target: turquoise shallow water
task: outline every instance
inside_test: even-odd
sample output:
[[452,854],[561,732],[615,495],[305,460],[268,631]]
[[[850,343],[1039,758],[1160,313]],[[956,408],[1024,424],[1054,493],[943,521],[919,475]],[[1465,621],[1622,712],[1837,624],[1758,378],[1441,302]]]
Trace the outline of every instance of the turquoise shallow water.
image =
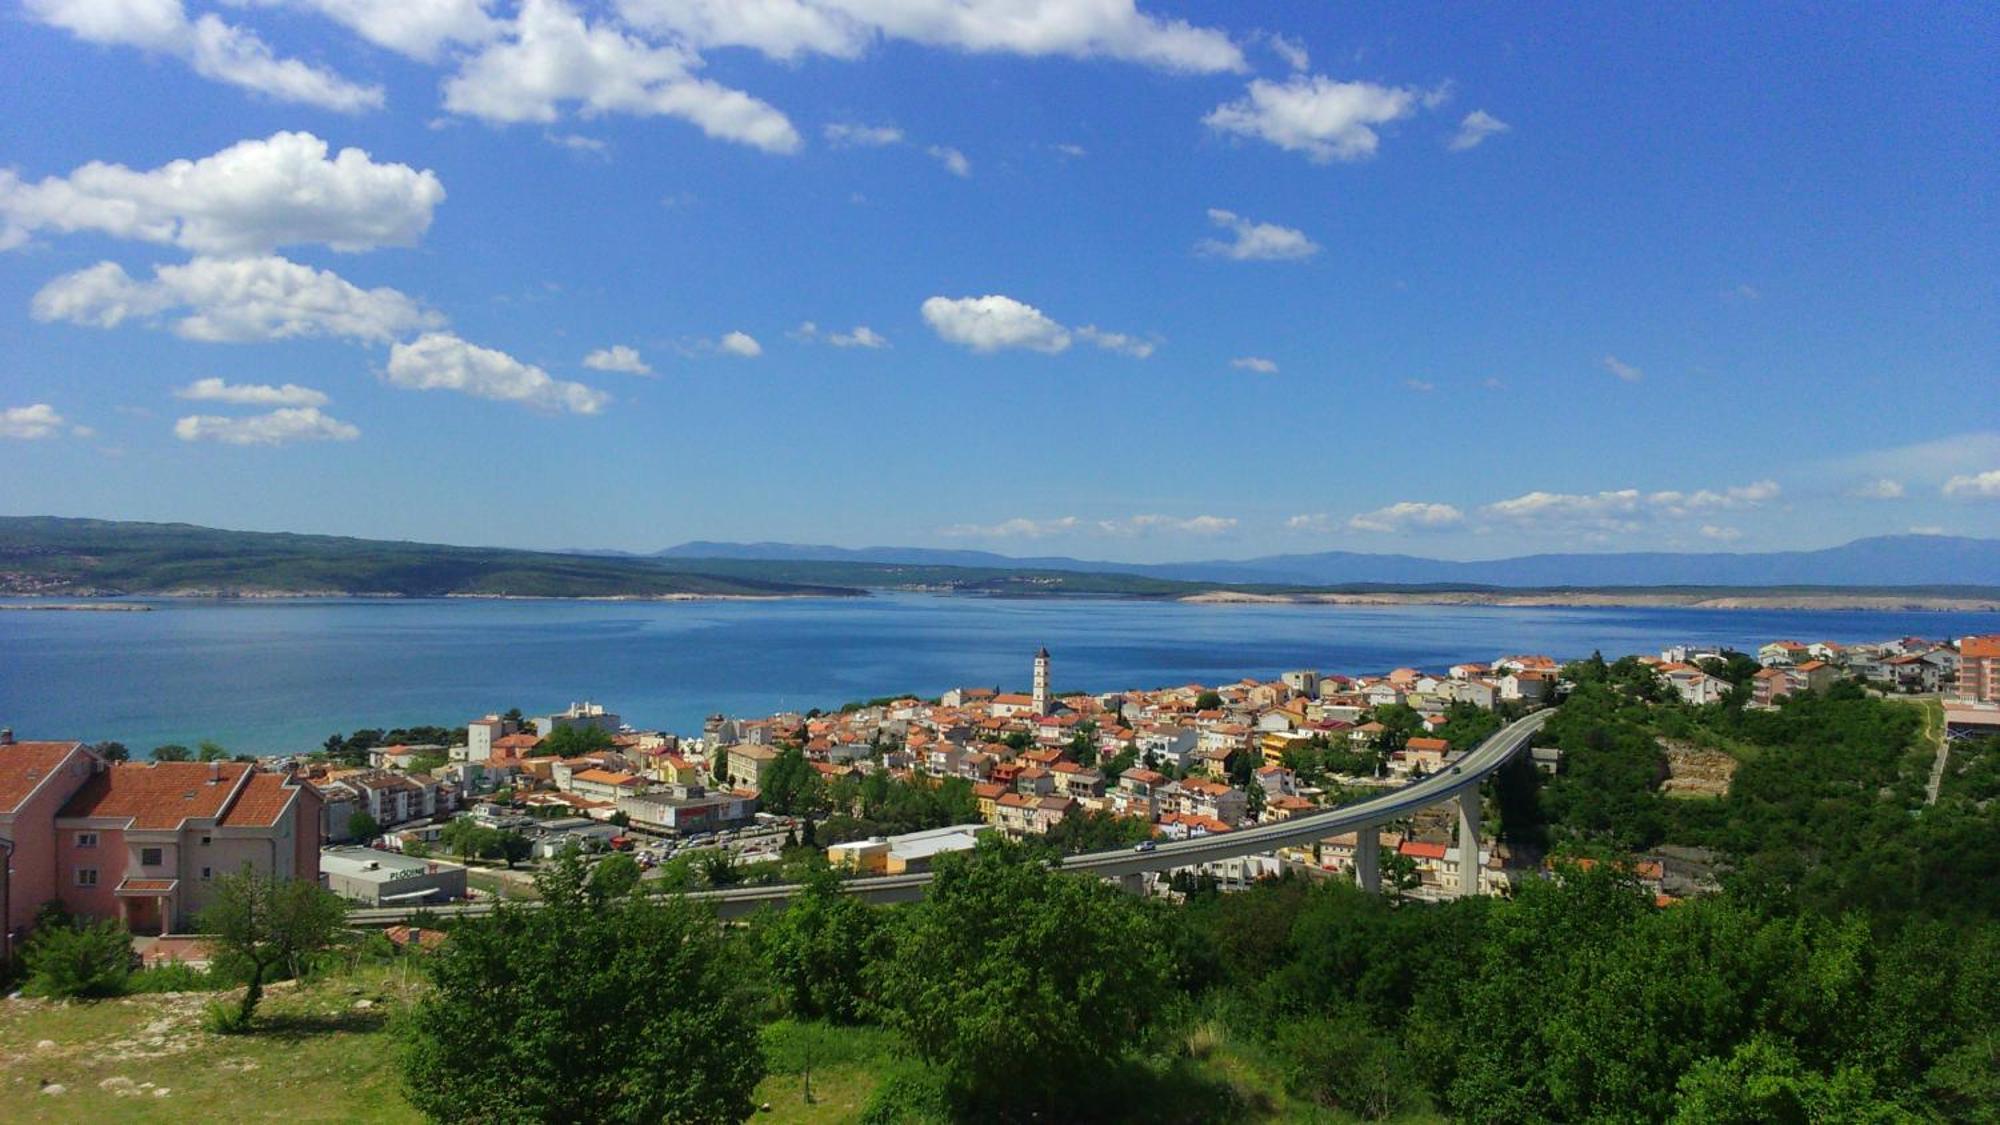
[[436,600],[162,601],[149,613],[0,612],[0,722],[25,738],[118,739],[136,748],[213,737],[232,750],[265,754],[311,749],[336,730],[430,722],[457,724],[479,714],[518,706],[531,714],[594,698],[640,726],[695,732],[707,713],[758,714],[907,691],[930,695],[960,684],[1027,688],[1031,655],[1042,644],[1052,651],[1057,691],[1102,690],[1273,675],[1298,666],[1353,674],[1405,665],[1433,668],[1520,651],[1569,656],[1651,651],[1681,641],[1752,646],[1770,639],[1860,641],[1912,634],[1937,638],[2000,630],[2000,614],[1194,605],[1113,600],[1023,600],[896,594],[857,599],[673,603]]

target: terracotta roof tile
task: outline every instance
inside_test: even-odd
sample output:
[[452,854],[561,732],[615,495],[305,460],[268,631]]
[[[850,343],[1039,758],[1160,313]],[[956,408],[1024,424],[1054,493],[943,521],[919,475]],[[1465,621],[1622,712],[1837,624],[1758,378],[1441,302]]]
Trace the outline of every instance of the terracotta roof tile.
[[153,762],[149,763],[114,763],[92,777],[58,813],[63,818],[106,818],[127,820],[129,829],[177,829],[189,818],[213,818],[222,813],[239,780],[251,767],[238,763]]
[[268,827],[276,824],[299,791],[298,786],[288,784],[286,778],[279,774],[260,771],[252,774],[235,801],[230,806],[219,823],[227,827]]
[[30,796],[37,786],[81,744],[77,742],[36,741],[32,742],[17,742],[0,747],[0,813],[13,813]]

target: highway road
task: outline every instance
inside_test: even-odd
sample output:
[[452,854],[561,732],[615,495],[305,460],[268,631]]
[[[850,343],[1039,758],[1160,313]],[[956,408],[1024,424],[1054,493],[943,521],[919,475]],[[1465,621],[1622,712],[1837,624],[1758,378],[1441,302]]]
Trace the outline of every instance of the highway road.
[[[1446,769],[1376,797],[1347,806],[1226,833],[1158,843],[1152,851],[1118,850],[1065,857],[1062,869],[1112,879],[1164,871],[1301,844],[1406,818],[1422,809],[1450,801],[1479,787],[1485,779],[1523,750],[1553,711],[1536,711],[1495,733]],[[798,888],[794,883],[693,892],[688,897],[712,901],[723,919],[745,916],[764,906],[782,906]],[[924,873],[847,880],[842,887],[876,904],[920,900],[932,874]],[[404,908],[350,910],[349,923],[360,926],[392,925],[405,921],[414,911]],[[492,902],[437,905],[429,910],[435,915],[474,916],[492,912]]]

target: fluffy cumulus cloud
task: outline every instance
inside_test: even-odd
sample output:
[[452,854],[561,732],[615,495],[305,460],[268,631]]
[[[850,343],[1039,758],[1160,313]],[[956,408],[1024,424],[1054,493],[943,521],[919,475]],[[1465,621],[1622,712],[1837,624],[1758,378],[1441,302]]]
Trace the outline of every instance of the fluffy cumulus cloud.
[[1339,82],[1321,75],[1299,75],[1281,83],[1258,78],[1249,84],[1245,97],[1220,105],[1203,119],[1205,124],[1219,132],[1260,139],[1289,151],[1300,152],[1316,163],[1360,161],[1374,155],[1379,146],[1378,127],[1408,117],[1439,96],[1409,88],[1391,87],[1365,82]]
[[1102,349],[1133,358],[1144,359],[1152,355],[1157,346],[1154,341],[1142,339],[1123,333],[1102,330],[1093,325],[1085,325],[1075,330],[1075,337]]
[[593,370],[639,375],[650,375],[654,371],[642,358],[639,352],[630,346],[621,344],[592,351],[582,361],[584,366]]
[[1448,148],[1454,152],[1472,149],[1491,137],[1510,130],[1512,126],[1483,110],[1475,110],[1464,117],[1448,142]]
[[221,342],[239,342],[327,336],[382,343],[412,331],[441,324],[442,319],[397,290],[385,287],[365,291],[329,271],[315,270],[278,256],[241,258],[197,258],[186,264],[156,267],[152,281],[136,280],[117,264],[106,262],[54,279],[34,296],[30,308],[35,319],[111,328],[133,318],[152,319],[174,313],[173,331],[188,339]]
[[427,230],[446,192],[435,173],[399,163],[377,163],[363,150],[350,147],[330,156],[328,143],[311,133],[281,132],[264,139],[245,140],[206,157],[177,160],[147,171],[93,161],[64,176],[28,183],[0,169],[0,249],[21,244],[35,231],[88,232],[182,247],[200,254],[247,254],[298,244],[323,244],[344,252],[415,244]]
[[931,297],[920,306],[924,320],[942,340],[985,353],[1008,349],[1023,349],[1052,354],[1063,352],[1077,339],[1103,349],[1135,358],[1148,358],[1156,348],[1155,342],[1087,325],[1071,331],[1033,306],[1003,295],[959,298]]
[[828,342],[836,347],[851,348],[880,349],[889,347],[888,340],[865,325],[858,325],[850,331],[830,333],[827,337]]
[[1346,524],[1356,530],[1383,533],[1394,533],[1415,530],[1438,530],[1459,526],[1465,521],[1464,512],[1450,504],[1404,501],[1351,517]]
[[211,12],[191,20],[179,0],[25,0],[24,10],[33,20],[61,29],[86,42],[104,46],[127,47],[179,59],[199,75],[280,100],[345,112],[379,108],[385,102],[381,87],[354,83],[327,69],[293,59],[280,58],[253,31],[226,22]]
[[1020,348],[1053,354],[1066,350],[1071,344],[1071,332],[1035,307],[1001,294],[976,297],[950,298],[935,296],[924,301],[920,309],[923,319],[941,339],[984,353]]
[[1699,533],[1702,537],[1722,542],[1732,542],[1741,538],[1742,532],[1738,529],[1733,527],[1711,524],[1704,524],[1699,529]]
[[761,356],[763,351],[761,344],[751,336],[741,331],[732,331],[723,335],[716,345],[716,349],[724,354],[744,358],[755,358]]
[[1241,50],[1226,33],[1140,12],[1134,0],[879,0],[617,0],[620,13],[632,25],[677,36],[698,47],[743,46],[780,60],[815,54],[850,59],[861,57],[877,40],[897,40],[973,53],[1120,59],[1179,73],[1241,72],[1246,66]]
[[29,405],[0,409],[0,439],[35,440],[56,436],[65,424],[65,419],[49,404],[38,403]]
[[1743,510],[1762,506],[1776,500],[1782,491],[1775,482],[1765,480],[1718,490],[1704,489],[1691,492],[1668,490],[1646,493],[1636,489],[1610,490],[1583,494],[1536,491],[1486,505],[1481,512],[1495,520],[1518,526],[1578,527],[1603,531],[1634,531],[1650,520],[1683,519],[1707,513]]
[[1229,362],[1232,368],[1262,374],[1274,374],[1278,372],[1279,368],[1276,362],[1268,358],[1256,356],[1246,356],[1233,359]]
[[1898,480],[1886,477],[1864,482],[1851,490],[1850,495],[1857,498],[1886,500],[1901,499],[1905,494],[1905,486]]
[[173,392],[183,400],[224,403],[234,405],[307,408],[323,406],[330,402],[327,395],[315,389],[287,383],[280,386],[264,384],[231,384],[220,378],[212,377],[198,380]]
[[971,174],[971,163],[964,153],[954,147],[939,145],[931,145],[926,148],[926,153],[953,175],[962,178],[969,178]]
[[1629,383],[1637,383],[1644,379],[1644,373],[1640,368],[1622,361],[1615,356],[1608,354],[1600,361],[1605,370],[1620,380]]
[[1977,473],[1954,475],[1945,482],[1941,489],[1942,495],[1948,498],[1966,500],[2000,500],[2000,468]]
[[230,0],[239,5],[289,8],[318,14],[353,31],[371,43],[421,62],[436,62],[452,44],[477,45],[497,36],[502,25],[487,12],[484,0]]
[[175,422],[174,433],[181,441],[194,442],[206,441],[234,445],[280,445],[303,441],[353,441],[361,435],[358,428],[322,413],[316,406],[282,408],[267,413],[243,417],[200,415],[182,417]]
[[891,126],[873,126],[850,123],[832,123],[823,127],[823,135],[830,145],[836,148],[867,147],[885,147],[899,144],[905,139],[902,130]]
[[393,347],[382,379],[391,385],[410,390],[448,390],[488,399],[518,403],[546,411],[596,415],[609,403],[609,395],[583,384],[553,379],[541,368],[523,362],[503,352],[471,344],[449,332],[433,332]]
[[1211,223],[1230,232],[1232,237],[1227,240],[1212,238],[1197,243],[1197,250],[1203,254],[1240,261],[1298,260],[1316,255],[1321,248],[1300,230],[1266,222],[1254,222],[1227,210],[1211,208],[1207,213]]
[[1239,523],[1235,518],[1206,515],[1179,517],[1155,514],[1142,514],[1115,519],[1086,520],[1073,516],[1039,520],[1019,517],[992,524],[958,524],[941,529],[941,534],[952,537],[1007,538],[1043,538],[1065,535],[1129,538],[1158,534],[1171,534],[1207,537],[1223,535],[1235,529]]
[[603,23],[593,24],[560,0],[525,0],[504,36],[472,54],[444,85],[445,105],[450,111],[498,124],[556,121],[565,105],[574,105],[587,114],[612,113],[672,117],[690,122],[709,136],[777,153],[794,152],[802,141],[786,115],[754,96],[693,75],[703,62],[693,50],[677,43],[655,44]]

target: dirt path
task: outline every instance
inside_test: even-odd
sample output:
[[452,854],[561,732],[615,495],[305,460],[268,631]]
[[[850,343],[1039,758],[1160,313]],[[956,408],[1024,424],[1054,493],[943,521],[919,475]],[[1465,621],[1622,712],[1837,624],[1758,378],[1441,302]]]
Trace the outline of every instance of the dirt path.
[[1926,787],[1925,806],[1933,805],[1939,795],[1944,774],[1949,758],[1949,740],[1946,736],[1942,720],[1942,706],[1934,701],[1927,701],[1921,704],[1925,717],[1924,737],[1935,739],[1937,749]]

